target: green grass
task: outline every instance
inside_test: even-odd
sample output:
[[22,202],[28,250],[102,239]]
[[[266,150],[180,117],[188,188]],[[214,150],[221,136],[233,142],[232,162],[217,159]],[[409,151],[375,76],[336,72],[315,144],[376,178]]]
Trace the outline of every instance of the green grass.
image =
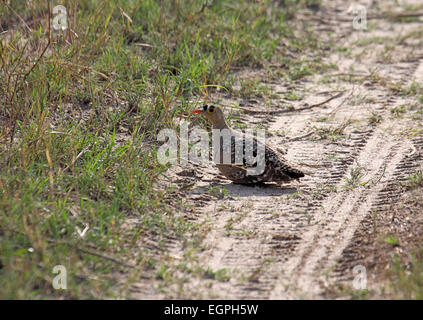
[[[182,1],[124,0],[114,1],[70,0],[65,2],[68,14],[68,29],[63,32],[49,28],[48,20],[53,18],[47,1],[36,0],[29,3],[23,1],[1,2],[0,53],[0,240],[0,299],[81,298],[126,297],[130,282],[147,273],[161,279],[168,277],[166,262],[159,260],[153,249],[144,245],[146,238],[157,244],[156,248],[165,256],[168,239],[191,239],[194,247],[201,227],[180,216],[170,204],[170,189],[157,182],[166,169],[156,162],[156,134],[162,127],[176,127],[175,120],[191,111],[197,103],[209,100],[217,87],[227,82],[233,68],[263,67],[275,60],[282,61],[281,75],[288,79],[298,79],[315,71],[320,58],[300,59],[302,52],[309,49],[318,50],[319,46],[313,34],[308,31],[306,37],[294,36],[292,19],[298,6],[311,4],[289,2],[283,6],[275,6],[272,1]],[[52,289],[53,269],[54,265],[65,265],[68,273],[68,289],[63,291]],[[253,83],[246,83],[247,92],[267,91]],[[117,281],[119,272],[127,275],[125,284]],[[87,224],[89,228],[83,240],[78,234]],[[299,57],[285,55],[288,49]],[[280,46],[281,39],[285,39],[285,46]]]
[[351,168],[349,174],[349,176],[345,178],[345,185],[343,186],[344,190],[352,190],[361,186],[364,186],[370,181],[364,182],[363,181],[364,176],[365,178],[366,172],[365,168],[358,164],[357,166]]
[[400,244],[400,242],[398,238],[392,235],[386,235],[385,239],[384,240],[385,243],[393,246],[399,246]]
[[423,298],[423,249],[415,251],[411,256],[409,266],[402,263],[397,255],[394,257],[393,268],[392,273],[394,277],[392,282],[392,286],[397,298],[408,299],[415,299],[422,300]]
[[423,170],[421,169],[417,170],[412,174],[408,177],[408,181],[405,184],[405,186],[412,190],[415,190],[423,187]]
[[[393,235],[386,235],[385,242],[393,246],[400,246],[405,249],[406,255],[396,252],[391,260],[391,266],[388,273],[390,280],[389,284],[394,298],[401,299],[423,299],[423,249],[420,242],[417,240],[411,245],[406,246],[400,242],[399,236]],[[409,176],[407,181],[401,184],[406,189],[411,199],[405,204],[411,215],[415,214],[412,220],[418,225],[423,206],[422,188],[423,186],[422,169],[417,169],[414,173]]]
[[398,118],[405,113],[406,113],[407,110],[405,105],[399,105],[401,106],[397,106],[390,109],[391,115],[392,113],[392,118]]
[[311,128],[313,128],[320,139],[327,139],[333,142],[334,141],[345,138],[344,131],[352,122],[353,121],[349,120],[337,125],[339,126],[321,127],[314,126]]

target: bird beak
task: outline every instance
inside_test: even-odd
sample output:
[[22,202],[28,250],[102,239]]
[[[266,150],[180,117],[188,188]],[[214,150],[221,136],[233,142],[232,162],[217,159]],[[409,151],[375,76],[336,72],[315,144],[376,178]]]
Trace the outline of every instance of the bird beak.
[[198,110],[194,110],[193,113],[201,113],[204,111],[201,109],[196,109]]

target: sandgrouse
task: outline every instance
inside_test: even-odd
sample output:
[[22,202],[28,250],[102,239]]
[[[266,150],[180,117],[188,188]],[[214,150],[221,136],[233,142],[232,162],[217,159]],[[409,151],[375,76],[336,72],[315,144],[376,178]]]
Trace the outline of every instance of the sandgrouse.
[[[241,162],[235,153],[236,147],[236,137],[241,134],[231,130],[225,120],[223,111],[218,107],[211,105],[205,105],[200,109],[194,111],[194,113],[202,114],[212,122],[212,127],[214,130],[230,132],[231,137],[230,144],[230,162],[226,161],[222,161],[222,157],[216,164],[221,173],[229,179],[238,184],[261,184],[265,182],[275,182],[279,184],[303,177],[304,173],[290,166],[283,157],[267,145],[251,136],[250,144],[246,143],[246,138],[242,137],[241,141],[242,151],[242,157]],[[261,162],[263,164],[262,169],[258,174],[251,174],[250,168],[257,167],[258,159],[262,159]],[[222,136],[218,144],[221,156],[224,152],[224,144]],[[246,146],[252,146],[252,158],[246,157]],[[257,157],[257,149],[264,157]],[[250,159],[254,159],[253,163]]]

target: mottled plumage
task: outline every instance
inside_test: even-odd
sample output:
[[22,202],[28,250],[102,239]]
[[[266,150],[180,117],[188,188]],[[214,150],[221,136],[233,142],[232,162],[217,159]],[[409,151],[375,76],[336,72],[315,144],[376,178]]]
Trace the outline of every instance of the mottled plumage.
[[[248,161],[246,157],[246,147],[248,139],[246,139],[230,129],[225,120],[224,115],[221,109],[217,107],[209,105],[205,105],[202,109],[196,110],[193,112],[203,114],[213,123],[213,129],[219,129],[223,133],[226,128],[232,134],[231,143],[231,158],[230,162],[225,163],[222,156],[225,146],[223,142],[223,138],[220,139],[220,160],[218,160],[217,167],[223,175],[235,183],[242,184],[256,184],[266,182],[275,182],[277,183],[286,182],[293,179],[298,179],[305,176],[301,171],[291,167],[281,155],[254,137],[250,137],[250,143],[252,143],[252,156],[257,157],[257,150],[264,150],[264,169],[258,174],[247,174],[247,169],[257,168],[257,162]],[[243,153],[242,162],[237,163],[235,155],[235,138],[239,138],[242,143]]]

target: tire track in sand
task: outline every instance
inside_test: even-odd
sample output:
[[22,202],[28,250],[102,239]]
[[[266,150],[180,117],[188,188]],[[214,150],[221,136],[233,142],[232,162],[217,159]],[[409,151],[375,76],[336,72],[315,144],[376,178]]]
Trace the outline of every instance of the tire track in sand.
[[[348,244],[361,220],[368,214],[380,191],[391,181],[396,169],[406,154],[410,152],[412,145],[410,141],[405,141],[384,132],[378,128],[358,156],[356,162],[367,169],[365,180],[369,183],[364,187],[358,187],[352,190],[344,190],[325,200],[322,204],[322,208],[316,214],[319,223],[303,234],[302,241],[290,260],[281,266],[286,276],[279,280],[277,285],[269,297],[276,299],[285,298],[318,298],[325,283],[325,273],[332,268],[344,249]],[[345,187],[345,180],[338,184],[339,190]],[[285,289],[289,287],[289,292]]]

